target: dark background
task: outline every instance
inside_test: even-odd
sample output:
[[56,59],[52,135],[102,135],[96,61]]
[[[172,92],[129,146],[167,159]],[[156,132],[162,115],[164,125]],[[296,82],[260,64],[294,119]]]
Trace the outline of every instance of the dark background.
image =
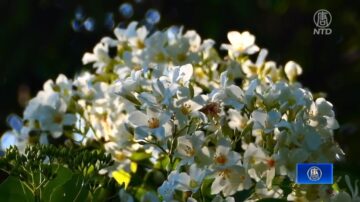
[[[229,30],[248,30],[257,37],[256,41],[257,45],[268,49],[270,53],[268,58],[283,66],[288,60],[295,60],[305,69],[299,80],[314,92],[326,92],[328,100],[333,103],[341,127],[334,136],[346,153],[346,159],[338,164],[335,171],[341,173],[348,173],[359,178],[360,172],[360,133],[359,129],[360,121],[359,89],[360,85],[360,1],[338,0],[299,1],[271,0],[267,1],[255,0],[248,1],[228,0],[142,0],[142,2],[126,1],[134,6],[134,16],[130,19],[125,20],[118,12],[118,7],[125,1],[105,0],[70,1],[60,0],[0,0],[0,132],[7,131],[6,118],[9,113],[22,114],[24,102],[29,95],[35,96],[37,91],[41,89],[44,82],[50,78],[54,79],[61,72],[71,78],[74,74],[82,69],[81,58],[85,51],[92,51],[92,47],[105,35],[112,36],[112,32],[105,28],[102,23],[106,12],[113,12],[116,22],[128,22],[132,20],[143,20],[145,12],[150,8],[156,8],[161,13],[161,20],[157,27],[162,28],[171,25],[184,25],[186,29],[194,29],[204,38],[211,38],[217,41],[216,48],[223,42],[227,42],[226,35]],[[319,9],[327,9],[332,13],[331,35],[313,35],[314,24],[313,15]],[[75,32],[71,26],[75,11],[81,5],[86,15],[94,18],[97,22],[95,30],[91,32],[85,31]]]

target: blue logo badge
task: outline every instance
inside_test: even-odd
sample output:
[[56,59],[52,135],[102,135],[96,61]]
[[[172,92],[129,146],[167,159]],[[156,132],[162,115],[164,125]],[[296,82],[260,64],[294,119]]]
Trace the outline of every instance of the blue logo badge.
[[298,165],[297,163],[296,174],[296,183],[299,184],[333,184],[333,164],[329,163],[299,163]]

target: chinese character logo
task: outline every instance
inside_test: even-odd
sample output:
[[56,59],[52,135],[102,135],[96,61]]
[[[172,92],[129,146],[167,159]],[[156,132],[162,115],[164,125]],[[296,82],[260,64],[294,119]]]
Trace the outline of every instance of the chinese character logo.
[[322,9],[316,11],[313,17],[314,22],[317,28],[314,28],[314,30],[313,34],[320,35],[329,35],[333,32],[332,31],[329,27],[331,23],[332,19],[331,13],[328,10]]
[[308,179],[312,181],[316,181],[320,180],[322,176],[322,172],[320,168],[316,166],[313,166],[309,168],[307,172]]

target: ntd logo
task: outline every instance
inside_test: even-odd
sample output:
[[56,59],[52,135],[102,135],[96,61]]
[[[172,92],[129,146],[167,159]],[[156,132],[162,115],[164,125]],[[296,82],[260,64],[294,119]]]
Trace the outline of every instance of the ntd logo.
[[330,35],[332,32],[331,28],[327,28],[330,26],[332,19],[330,12],[324,9],[317,10],[313,17],[314,22],[317,28],[314,28],[313,34],[316,35]]
[[296,169],[296,183],[299,184],[333,184],[333,165],[329,163],[298,163]]

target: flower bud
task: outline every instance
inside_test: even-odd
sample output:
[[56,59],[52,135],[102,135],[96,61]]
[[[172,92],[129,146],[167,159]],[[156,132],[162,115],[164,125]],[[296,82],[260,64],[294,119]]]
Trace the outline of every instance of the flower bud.
[[284,70],[286,75],[290,82],[293,82],[296,78],[297,76],[302,74],[302,67],[301,69],[300,65],[293,61],[290,61],[286,63]]

